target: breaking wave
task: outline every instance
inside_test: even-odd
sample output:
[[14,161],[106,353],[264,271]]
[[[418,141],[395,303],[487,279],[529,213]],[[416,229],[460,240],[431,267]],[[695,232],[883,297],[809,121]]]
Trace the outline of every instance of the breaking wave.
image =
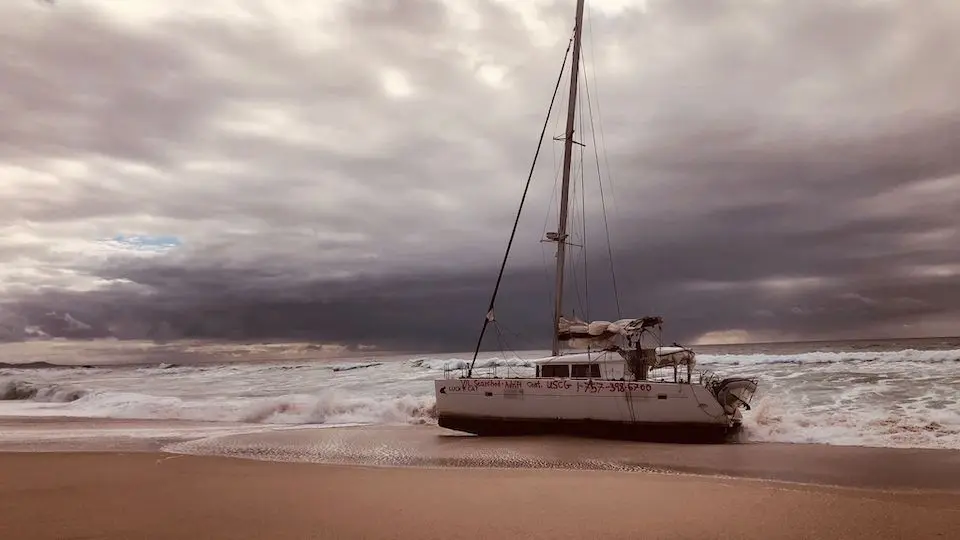
[[895,408],[810,408],[775,395],[768,395],[755,402],[752,412],[744,415],[744,427],[748,440],[762,442],[812,443],[844,445],[912,448],[935,448],[960,449],[960,410],[956,407],[938,409],[920,406],[909,412]]
[[335,372],[345,371],[349,371],[379,366],[382,365],[382,362],[368,362],[370,363],[350,364],[336,365],[331,367],[331,370]]
[[5,399],[16,399],[36,402],[37,406],[29,412],[41,416],[51,415],[75,417],[157,420],[181,420],[291,425],[302,424],[415,424],[436,423],[433,396],[417,396],[381,397],[359,396],[335,390],[324,391],[317,395],[293,395],[248,399],[215,399],[192,400],[176,397],[124,392],[93,392],[73,389],[39,388],[25,384],[11,385],[0,386],[0,395]]
[[392,398],[379,398],[352,396],[337,392],[328,392],[318,397],[310,396],[288,396],[267,400],[250,406],[243,411],[239,420],[246,422],[286,424],[366,424],[371,423],[398,424],[402,423],[413,424],[436,423],[435,399],[431,396],[413,396],[409,395]]
[[56,384],[35,384],[30,382],[18,380],[5,380],[0,382],[0,401],[9,401],[30,400],[38,402],[55,403],[66,403],[78,400],[86,394],[85,390],[73,388]]
[[902,351],[864,352],[842,352],[820,351],[786,355],[774,354],[697,354],[698,363],[737,366],[737,365],[790,364],[798,365],[811,364],[853,363],[884,362],[940,363],[953,362],[960,362],[960,350],[916,350],[911,349]]
[[[407,362],[411,367],[427,369],[437,371],[443,371],[464,370],[470,368],[471,361],[457,358],[447,359],[441,359],[425,357],[409,359]],[[501,367],[524,368],[533,368],[535,365],[533,360],[516,358],[489,358],[487,359],[478,359],[474,365],[474,368],[492,368]]]

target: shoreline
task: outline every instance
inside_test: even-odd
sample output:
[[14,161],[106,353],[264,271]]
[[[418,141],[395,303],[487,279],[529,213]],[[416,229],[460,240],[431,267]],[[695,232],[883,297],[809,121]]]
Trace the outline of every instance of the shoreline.
[[639,467],[627,469],[609,469],[559,466],[541,467],[428,464],[415,465],[290,461],[235,455],[200,455],[167,451],[161,445],[106,448],[102,447],[86,449],[65,448],[60,450],[42,449],[19,450],[0,448],[0,464],[9,456],[37,455],[44,456],[102,456],[139,455],[155,456],[158,461],[186,458],[221,459],[267,464],[276,464],[336,468],[334,469],[372,471],[383,470],[495,472],[528,471],[595,474],[645,475],[669,478],[685,478],[720,482],[727,481],[747,483],[787,489],[820,490],[869,494],[960,496],[960,486],[943,488],[927,487],[885,487],[827,483],[812,481],[789,480],[768,477],[735,475],[709,472],[697,472]]
[[155,453],[94,452],[0,453],[0,506],[8,510],[0,526],[0,537],[59,538],[87,537],[106,538],[349,538],[442,539],[461,538],[719,538],[889,538],[944,539],[960,528],[960,495],[928,492],[893,493],[880,490],[787,485],[779,482],[605,471],[522,469],[499,470],[399,468],[268,462],[241,459]]
[[479,471],[531,470],[659,473],[666,476],[743,479],[813,486],[911,492],[920,490],[960,494],[960,450],[828,445],[808,443],[742,442],[722,444],[670,444],[554,437],[474,437],[430,425],[321,427],[296,425],[280,426],[182,421],[62,418],[48,417],[40,419],[0,417],[0,454],[111,453],[163,453],[168,455],[237,458],[261,462],[319,464],[342,466]]
[[458,434],[433,426],[409,426],[398,428],[383,426],[325,429],[299,429],[226,436],[211,439],[171,444],[165,451],[182,454],[239,457],[268,461],[323,463],[337,465],[365,465],[486,470],[537,469],[553,470],[630,471],[790,482],[796,484],[894,490],[926,489],[960,493],[960,451],[949,449],[923,449],[764,442],[750,442],[719,444],[672,444],[551,437],[491,438]]
[[377,471],[382,470],[494,472],[528,471],[593,474],[594,473],[649,476],[668,478],[686,478],[706,481],[746,483],[786,490],[844,492],[867,494],[953,496],[960,496],[960,486],[952,488],[908,487],[895,488],[806,482],[762,477],[739,476],[714,473],[702,473],[663,469],[643,468],[624,470],[566,467],[517,467],[495,466],[423,465],[396,465],[361,463],[337,463],[271,460],[240,456],[199,455],[171,452],[160,449],[117,449],[111,450],[102,449],[80,450],[50,450],[30,451],[0,450],[0,464],[5,456],[26,454],[79,456],[84,455],[102,455],[106,456],[129,455],[148,455],[156,457],[157,461],[185,458],[224,459],[269,464],[276,464],[331,468],[345,470]]

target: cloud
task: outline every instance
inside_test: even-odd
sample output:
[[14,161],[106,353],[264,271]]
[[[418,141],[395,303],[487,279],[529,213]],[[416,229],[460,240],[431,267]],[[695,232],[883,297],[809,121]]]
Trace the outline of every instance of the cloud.
[[[6,83],[0,93],[0,303],[29,325],[52,311],[70,314],[105,335],[317,339],[408,348],[469,348],[481,322],[570,31],[573,2],[381,0],[371,2],[91,1],[45,6],[23,1],[0,6],[0,75]],[[740,331],[750,336],[833,337],[909,335],[947,328],[959,318],[955,288],[960,170],[960,115],[952,89],[960,83],[960,8],[950,0],[829,2],[729,2],[597,0],[589,3],[582,98],[583,185],[576,190],[574,222],[589,252],[572,267],[591,289],[571,286],[569,307],[598,318],[615,318],[596,171],[599,161],[623,315],[662,313],[677,340]],[[519,230],[497,314],[518,347],[545,345],[549,328],[552,256],[541,235],[555,228],[560,125],[565,97],[561,91]]]

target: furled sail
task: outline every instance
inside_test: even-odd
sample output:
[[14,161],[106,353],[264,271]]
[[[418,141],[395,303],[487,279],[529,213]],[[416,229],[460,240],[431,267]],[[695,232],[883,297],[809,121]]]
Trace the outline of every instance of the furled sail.
[[662,324],[662,319],[658,317],[647,317],[622,319],[615,321],[600,321],[586,322],[577,318],[569,319],[561,316],[558,327],[558,338],[572,348],[581,349],[602,349],[614,346],[637,343],[639,337],[645,330]]

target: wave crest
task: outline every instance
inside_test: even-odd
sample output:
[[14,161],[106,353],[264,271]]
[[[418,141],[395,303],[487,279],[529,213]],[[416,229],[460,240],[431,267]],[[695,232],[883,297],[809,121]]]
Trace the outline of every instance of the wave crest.
[[698,363],[723,365],[794,364],[799,365],[810,364],[856,363],[879,362],[908,362],[928,364],[937,364],[951,362],[960,362],[960,350],[920,350],[909,349],[898,351],[856,352],[841,352],[821,351],[792,354],[711,354],[701,353],[697,355]]
[[[457,358],[445,359],[441,359],[426,357],[420,357],[407,360],[407,364],[412,367],[432,370],[437,371],[448,371],[469,369],[471,361]],[[531,368],[535,367],[535,361],[518,358],[491,358],[487,359],[478,359],[474,366],[475,369],[502,367],[523,368]]]
[[768,442],[809,443],[917,448],[960,448],[960,414],[951,409],[924,409],[924,414],[909,414],[901,410],[881,410],[871,409],[845,410],[839,407],[817,408],[791,406],[789,399],[781,396],[764,396],[754,404],[752,411],[744,416],[744,428],[748,440]]
[[36,411],[45,415],[53,411],[62,416],[154,420],[181,420],[295,425],[300,424],[415,424],[436,423],[435,398],[431,395],[405,395],[390,397],[361,396],[333,389],[323,391],[317,395],[295,394],[272,397],[195,400],[130,392],[95,392],[52,385],[41,386],[19,381],[0,382],[0,399],[29,401],[41,403]]
[[251,405],[241,414],[240,421],[256,423],[301,424],[405,423],[412,424],[434,423],[436,418],[435,399],[431,396],[418,396],[406,395],[398,397],[382,398],[352,396],[336,391],[328,391],[318,396],[282,396]]

